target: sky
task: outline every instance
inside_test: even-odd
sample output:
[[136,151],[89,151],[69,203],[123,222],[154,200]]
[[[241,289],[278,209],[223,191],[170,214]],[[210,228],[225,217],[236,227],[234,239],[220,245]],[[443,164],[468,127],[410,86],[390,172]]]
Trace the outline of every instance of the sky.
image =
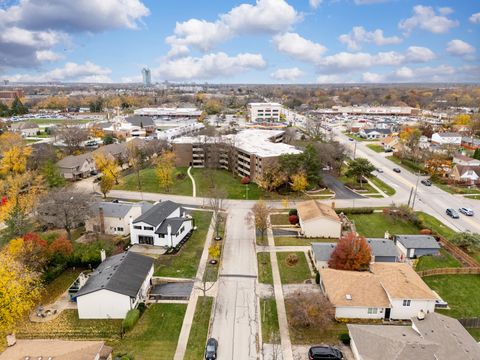
[[480,82],[480,0],[251,0],[35,0],[0,0],[0,79],[21,82],[140,82],[142,67],[151,68],[153,81],[228,83],[388,83],[429,82]]

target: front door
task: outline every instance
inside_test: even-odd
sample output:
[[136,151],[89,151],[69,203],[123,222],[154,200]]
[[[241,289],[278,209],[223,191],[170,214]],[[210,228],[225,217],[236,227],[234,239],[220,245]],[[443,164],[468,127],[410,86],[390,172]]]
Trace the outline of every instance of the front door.
[[386,308],[385,311],[385,320],[389,320],[390,318],[390,313],[391,309],[390,308]]
[[143,244],[152,245],[154,244],[152,236],[148,236],[140,235],[138,236],[139,244]]

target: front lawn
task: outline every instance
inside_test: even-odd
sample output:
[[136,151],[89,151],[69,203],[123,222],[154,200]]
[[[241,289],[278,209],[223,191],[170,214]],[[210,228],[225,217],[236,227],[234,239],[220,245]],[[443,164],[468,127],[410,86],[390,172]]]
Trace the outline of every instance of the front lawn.
[[201,256],[203,251],[207,233],[210,225],[212,214],[211,212],[201,211],[192,211],[192,217],[194,218],[197,228],[193,233],[189,240],[183,245],[179,252],[173,255],[161,255],[155,262],[155,275],[160,276],[190,278],[195,277]]
[[419,258],[415,268],[416,271],[420,271],[425,270],[437,268],[454,268],[462,266],[451,254],[444,249],[440,249],[440,256],[422,256]]
[[419,230],[413,223],[398,219],[393,219],[389,216],[382,213],[374,213],[370,214],[352,214],[348,215],[349,219],[355,222],[356,230],[359,234],[369,238],[383,238],[387,229],[390,234],[419,234]]
[[474,317],[480,317],[480,303],[479,299],[480,289],[480,275],[437,275],[433,276],[423,277],[423,279],[432,290],[436,291],[444,301],[448,302],[450,310],[437,310],[443,314],[457,318]]
[[[287,284],[304,283],[305,280],[313,278],[312,277],[309,266],[304,252],[277,252],[277,257],[281,280],[282,284]],[[287,264],[287,257],[291,254],[295,254],[298,258],[298,262],[293,265]]]
[[318,242],[334,242],[338,241],[338,239],[326,238],[306,238],[288,237],[284,237],[280,236],[274,238],[276,247],[277,246],[310,246],[311,243]]
[[283,225],[287,226],[291,225],[289,221],[289,217],[288,213],[284,213],[286,214],[272,214],[270,215],[270,219],[271,225]]
[[[142,169],[140,172],[140,177],[141,189],[143,192],[164,193],[179,195],[184,195],[191,196],[193,187],[190,179],[187,174],[187,167],[179,167],[174,170],[173,183],[169,189],[161,187],[155,173],[155,169],[152,167],[150,168]],[[115,185],[114,189],[118,190],[139,191],[137,177],[137,173],[131,173],[121,178],[118,185]]]
[[274,342],[278,343],[280,342],[279,335],[279,328],[277,308],[275,298],[261,298],[260,301],[261,326],[262,330],[262,338],[264,343],[270,343]]
[[369,145],[365,145],[369,148],[374,151],[378,153],[383,153],[384,151],[384,147],[382,145],[374,144],[367,144]]
[[266,252],[259,252],[261,253],[257,253],[258,271],[258,279],[259,283],[263,283],[273,285],[272,268],[271,266],[270,253]]
[[148,359],[169,360],[173,359],[176,348],[186,309],[186,304],[154,304],[147,309],[132,331],[127,334],[121,341],[116,341],[108,345],[114,346],[114,355],[123,355],[127,354],[136,359]]
[[189,336],[187,348],[184,359],[187,360],[194,360],[201,359],[204,353],[206,344],[213,301],[214,297],[205,297],[201,296],[198,299],[192,325]]
[[475,194],[480,194],[480,189],[476,188],[469,188],[452,185],[447,184],[439,181],[434,181],[434,184],[441,189],[449,193],[454,194]]

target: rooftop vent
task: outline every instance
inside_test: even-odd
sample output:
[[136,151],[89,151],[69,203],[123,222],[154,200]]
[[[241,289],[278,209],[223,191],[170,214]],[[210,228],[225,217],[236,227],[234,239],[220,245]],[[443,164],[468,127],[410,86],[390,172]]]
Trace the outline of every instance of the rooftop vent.
[[347,300],[352,300],[352,295],[350,294],[346,294],[345,297]]

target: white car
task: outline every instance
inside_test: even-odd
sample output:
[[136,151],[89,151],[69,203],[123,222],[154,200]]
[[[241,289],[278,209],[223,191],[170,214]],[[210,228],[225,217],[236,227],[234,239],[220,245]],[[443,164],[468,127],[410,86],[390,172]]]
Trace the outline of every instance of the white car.
[[472,209],[464,207],[460,208],[459,207],[459,212],[467,216],[474,216],[474,213]]

